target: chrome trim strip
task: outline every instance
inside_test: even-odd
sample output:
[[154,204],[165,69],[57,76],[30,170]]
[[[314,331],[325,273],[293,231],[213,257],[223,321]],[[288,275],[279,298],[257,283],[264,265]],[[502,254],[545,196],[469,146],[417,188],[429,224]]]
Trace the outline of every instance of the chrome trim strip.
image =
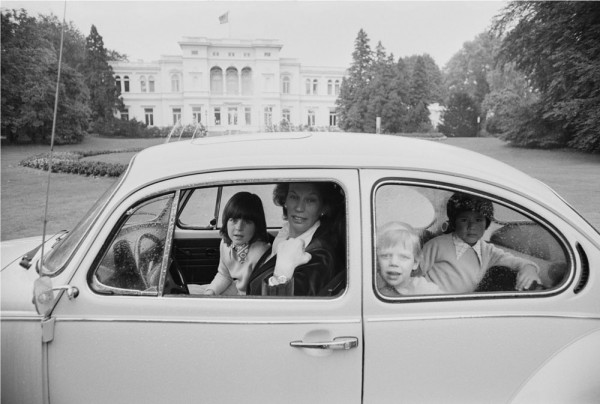
[[527,314],[499,314],[449,315],[442,316],[420,317],[409,318],[403,317],[394,317],[372,318],[366,319],[366,322],[371,323],[379,322],[412,321],[439,320],[462,320],[469,319],[492,318],[542,318],[561,319],[584,320],[600,320],[600,316],[592,315],[584,315],[536,314],[531,313]]
[[33,316],[1,316],[0,321],[30,321],[41,322],[43,318],[41,316],[35,315],[36,316],[32,315]]
[[56,318],[56,322],[96,322],[119,323],[164,323],[187,324],[232,324],[255,325],[276,324],[280,325],[285,324],[297,325],[320,324],[361,324],[361,319],[347,320],[301,320],[297,321],[283,320],[279,321],[273,320],[258,320],[254,321],[236,320],[190,320],[178,319],[174,320],[156,319],[125,319],[109,318],[105,319],[99,318]]

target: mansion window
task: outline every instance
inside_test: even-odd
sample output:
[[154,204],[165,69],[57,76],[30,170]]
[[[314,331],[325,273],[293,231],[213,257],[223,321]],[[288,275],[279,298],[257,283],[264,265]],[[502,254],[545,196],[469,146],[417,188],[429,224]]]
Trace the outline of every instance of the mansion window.
[[129,110],[126,108],[120,111],[120,119],[126,121],[130,120],[129,119]]
[[252,70],[247,67],[242,69],[242,95],[251,95],[253,91],[252,82]]
[[171,77],[171,91],[174,92],[180,92],[180,82],[179,75],[177,74],[172,74]]
[[310,109],[308,110],[307,119],[307,125],[310,126],[315,126],[316,118],[316,114],[314,109]]
[[240,94],[239,93],[239,85],[238,72],[236,68],[231,67],[226,70],[226,80],[227,94],[236,95]]
[[329,79],[327,83],[327,95],[333,95],[333,80]]
[[217,67],[213,67],[210,71],[210,89],[211,93],[216,94],[223,94],[223,73],[221,68]]
[[335,109],[333,109],[329,111],[329,126],[337,126],[337,114]]
[[146,78],[145,76],[141,76],[140,79],[140,90],[141,92],[145,92],[147,91],[146,84]]
[[245,121],[245,125],[251,125],[251,107],[245,107],[244,111]]
[[123,82],[124,92],[129,92],[130,90],[129,80],[129,76],[124,76],[123,78]]
[[148,82],[149,92],[153,93],[154,91],[155,93],[155,83],[153,75],[148,77]]
[[238,116],[237,107],[229,107],[228,110],[228,125],[237,125],[238,123]]
[[271,126],[272,124],[272,110],[273,110],[272,106],[268,106],[264,108],[264,125],[267,126]]
[[174,108],[172,109],[173,125],[175,125],[181,121],[181,108]]
[[228,55],[230,57],[235,57],[235,53],[233,52],[229,52]]
[[121,77],[117,75],[116,77],[115,75],[115,84],[116,88],[120,91],[119,92],[123,91],[121,89]]
[[144,108],[145,120],[146,125],[151,126],[155,125],[154,124],[153,117],[153,108]]
[[270,57],[271,55],[271,53],[269,52],[265,52],[264,55],[266,57]]
[[340,80],[338,79],[339,80],[335,80],[334,89],[334,94],[337,96],[339,96],[340,92]]
[[308,95],[312,94],[313,95],[317,95],[318,93],[318,79],[313,79],[307,78],[305,82],[305,86],[306,94]]
[[220,107],[215,107],[214,110],[214,124],[217,125],[221,125],[221,111]]
[[219,52],[212,52],[212,56],[219,56]]
[[284,108],[282,111],[282,119],[288,122],[289,124],[291,121],[291,116],[290,109],[288,108]]
[[284,76],[282,80],[282,93],[285,94],[290,94],[290,77],[288,76]]
[[192,107],[192,113],[193,121],[196,123],[200,123],[201,121],[201,107]]

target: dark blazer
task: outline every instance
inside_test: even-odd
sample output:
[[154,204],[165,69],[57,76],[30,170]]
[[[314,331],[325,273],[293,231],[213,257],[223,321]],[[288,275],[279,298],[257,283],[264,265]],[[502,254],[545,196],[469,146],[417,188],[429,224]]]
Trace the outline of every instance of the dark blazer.
[[[316,231],[311,241],[305,250],[312,255],[311,260],[307,263],[299,266],[295,269],[293,277],[293,296],[315,296],[332,279],[335,274],[335,261],[334,243],[332,239],[333,235],[329,232],[321,225]],[[246,291],[248,295],[291,295],[292,293],[282,293],[282,287],[268,287],[268,279],[273,275],[277,256],[267,259],[272,252],[269,248],[257,263],[251,277]],[[265,291],[263,294],[263,287]]]

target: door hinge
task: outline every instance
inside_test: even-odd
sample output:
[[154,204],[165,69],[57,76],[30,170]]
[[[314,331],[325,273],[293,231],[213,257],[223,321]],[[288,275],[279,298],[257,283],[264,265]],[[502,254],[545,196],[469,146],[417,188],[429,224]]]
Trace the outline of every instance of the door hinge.
[[51,317],[51,318],[44,319],[42,322],[42,342],[44,343],[48,343],[52,341],[54,337],[54,332],[55,318]]

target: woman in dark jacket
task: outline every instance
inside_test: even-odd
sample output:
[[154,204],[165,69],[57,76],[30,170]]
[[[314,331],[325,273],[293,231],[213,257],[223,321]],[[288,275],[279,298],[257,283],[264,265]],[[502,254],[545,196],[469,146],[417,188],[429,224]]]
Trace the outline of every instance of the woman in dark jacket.
[[268,250],[258,262],[250,278],[247,294],[254,295],[316,296],[336,274],[336,248],[339,236],[333,226],[333,218],[341,215],[343,211],[343,195],[338,186],[332,183],[316,182],[314,183],[283,183],[276,186],[274,193],[274,202],[278,205],[283,206],[284,216],[287,220],[275,239],[271,250]]

